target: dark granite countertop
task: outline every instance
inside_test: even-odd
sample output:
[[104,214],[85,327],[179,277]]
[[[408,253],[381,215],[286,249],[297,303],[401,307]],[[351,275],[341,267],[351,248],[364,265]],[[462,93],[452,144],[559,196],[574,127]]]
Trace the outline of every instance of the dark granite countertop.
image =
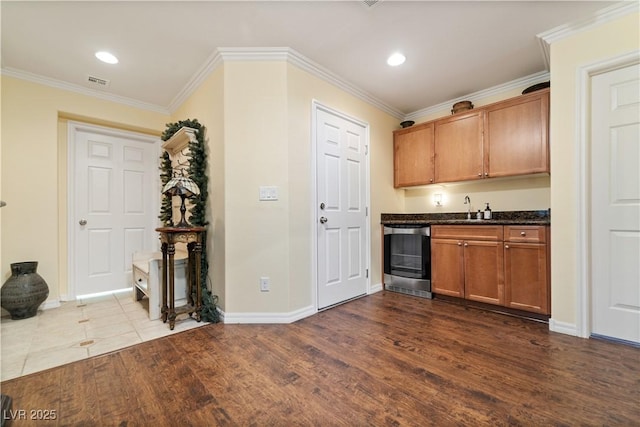
[[492,212],[492,219],[488,220],[479,220],[475,219],[475,213],[471,213],[473,219],[467,220],[467,212],[445,213],[423,213],[403,214],[381,213],[381,224],[385,225],[398,224],[424,224],[435,225],[439,224],[460,225],[550,225],[550,210],[541,210],[539,211],[514,211]]

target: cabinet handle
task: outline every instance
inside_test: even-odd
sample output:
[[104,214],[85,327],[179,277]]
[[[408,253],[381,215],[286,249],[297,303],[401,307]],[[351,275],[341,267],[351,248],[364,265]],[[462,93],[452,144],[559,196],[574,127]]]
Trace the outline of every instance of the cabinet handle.
[[468,247],[468,243],[464,243],[464,247]]
[[526,232],[525,231],[521,231],[520,234],[522,236],[526,236]]
[[462,246],[462,243],[460,242],[457,243],[458,246]]
[[478,173],[478,176],[481,177],[482,175],[482,173]]
[[505,245],[505,249],[509,249],[509,245]]
[[485,172],[484,174],[487,178],[489,176],[488,172]]
[[430,178],[430,182],[433,182],[435,180],[431,179]]

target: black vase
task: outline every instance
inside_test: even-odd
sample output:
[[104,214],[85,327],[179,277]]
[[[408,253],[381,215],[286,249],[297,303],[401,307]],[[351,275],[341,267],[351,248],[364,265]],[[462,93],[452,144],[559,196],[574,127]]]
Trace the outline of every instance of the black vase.
[[2,285],[0,296],[0,305],[11,314],[11,318],[15,320],[29,318],[35,316],[38,308],[47,298],[49,293],[49,289],[47,284],[41,276],[36,272],[37,268],[38,262],[34,261],[29,262],[11,263],[12,276]]

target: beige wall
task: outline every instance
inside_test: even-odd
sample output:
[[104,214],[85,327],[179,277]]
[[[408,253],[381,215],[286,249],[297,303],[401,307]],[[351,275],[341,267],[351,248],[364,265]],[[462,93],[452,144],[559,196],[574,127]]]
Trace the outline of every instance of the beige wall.
[[[290,242],[289,229],[290,214],[288,185],[291,180],[288,169],[286,62],[234,62],[224,63],[225,71],[225,145],[226,263],[226,312],[236,313],[287,312],[291,310],[289,300],[290,284],[288,279]],[[259,201],[259,186],[277,186],[279,192],[277,201]],[[271,290],[267,292],[259,292],[259,277],[269,277]]]
[[[491,211],[540,210],[547,210],[550,205],[550,175],[533,175],[524,177],[487,179],[471,182],[454,184],[432,185],[419,189],[405,190],[405,213],[434,213],[467,212],[469,205],[464,204],[465,195],[470,197],[472,213],[485,209],[485,203],[490,203]],[[440,207],[435,206],[433,199],[433,194],[441,194],[443,201]]]
[[634,13],[597,27],[551,44],[551,79],[552,83],[550,135],[551,145],[551,173],[552,242],[551,246],[552,260],[552,319],[568,326],[577,325],[577,295],[578,279],[577,274],[579,250],[578,245],[577,226],[579,211],[577,196],[579,187],[578,176],[578,137],[576,128],[578,108],[576,104],[577,90],[577,71],[579,67],[640,49],[640,36],[639,32],[640,14]]
[[55,300],[66,292],[67,285],[66,175],[66,128],[63,117],[86,120],[98,124],[106,124],[128,130],[143,131],[150,134],[159,134],[168,120],[168,116],[98,99],[5,76],[1,81],[2,96],[1,197],[8,205],[2,209],[1,226],[1,255],[0,265],[3,283],[10,275],[10,263],[32,260],[39,261],[38,271],[47,282],[50,289],[49,300]]
[[171,116],[171,122],[189,119],[196,119],[206,127],[207,158],[208,162],[207,172],[209,177],[207,216],[209,223],[207,239],[207,245],[209,269],[208,275],[211,282],[208,285],[213,294],[219,296],[218,304],[224,310],[226,297],[225,290],[225,185],[224,136],[224,67],[218,67],[202,84]]
[[380,285],[382,281],[381,272],[381,240],[380,213],[385,212],[401,212],[404,208],[402,192],[393,188],[393,154],[392,131],[398,128],[399,120],[331,85],[293,66],[288,66],[289,114],[289,132],[290,208],[290,235],[292,236],[290,253],[291,283],[300,284],[291,290],[292,303],[299,307],[309,304],[311,273],[311,237],[316,225],[311,222],[314,203],[312,199],[311,168],[311,131],[312,101],[315,100],[319,103],[369,124],[370,140],[370,210],[371,254],[370,277],[372,286]]
[[[172,121],[195,117],[208,128],[213,234],[209,257],[214,293],[221,296],[220,305],[227,314],[287,314],[310,307],[313,302],[312,275],[312,233],[316,230],[312,222],[311,107],[314,99],[326,105],[370,124],[371,179],[372,285],[379,285],[381,281],[380,212],[397,212],[403,209],[402,193],[393,189],[392,150],[392,130],[398,127],[398,120],[300,69],[285,62],[226,61],[172,116]],[[279,200],[267,202],[257,200],[260,185],[278,186]],[[260,276],[270,277],[271,292],[259,292]]]

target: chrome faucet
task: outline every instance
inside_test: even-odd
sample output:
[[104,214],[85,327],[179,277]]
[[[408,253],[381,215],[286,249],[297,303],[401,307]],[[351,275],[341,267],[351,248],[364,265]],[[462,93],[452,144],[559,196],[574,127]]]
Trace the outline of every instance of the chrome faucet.
[[468,195],[466,195],[464,200],[464,204],[467,204],[468,206],[467,216],[467,220],[470,220],[471,218],[471,211],[470,213],[471,208],[470,199]]

